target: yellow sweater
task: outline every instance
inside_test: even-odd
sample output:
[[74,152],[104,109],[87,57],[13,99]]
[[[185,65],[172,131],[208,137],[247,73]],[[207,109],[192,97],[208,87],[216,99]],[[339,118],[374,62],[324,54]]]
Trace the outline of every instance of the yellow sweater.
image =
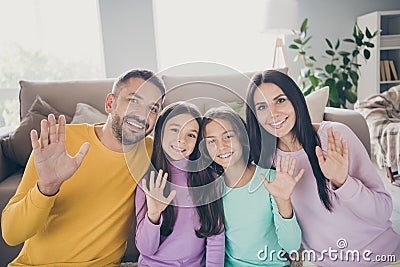
[[104,146],[96,136],[93,125],[83,124],[79,125],[67,125],[66,136],[66,147],[69,155],[75,155],[84,142],[90,142],[90,149],[78,171],[69,179],[63,183],[58,193],[52,197],[45,196],[39,192],[36,184],[38,179],[34,164],[32,154],[28,162],[24,175],[15,195],[11,199],[3,211],[1,221],[4,239],[11,245],[15,245],[25,242],[22,250],[18,256],[9,266],[114,266],[118,264],[125,251],[126,243],[133,220],[134,212],[134,190],[137,184],[137,180],[141,178],[147,170],[149,165],[152,146],[152,139],[148,137],[137,145],[127,154],[111,151]]

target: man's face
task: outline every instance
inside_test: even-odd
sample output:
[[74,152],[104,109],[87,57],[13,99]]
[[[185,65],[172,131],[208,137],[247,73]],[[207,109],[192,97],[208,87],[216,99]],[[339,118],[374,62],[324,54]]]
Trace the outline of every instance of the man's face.
[[124,145],[132,145],[140,141],[153,130],[157,117],[158,113],[161,108],[162,93],[157,86],[140,78],[131,78],[123,85],[118,96],[113,95],[113,102],[111,111],[113,135]]

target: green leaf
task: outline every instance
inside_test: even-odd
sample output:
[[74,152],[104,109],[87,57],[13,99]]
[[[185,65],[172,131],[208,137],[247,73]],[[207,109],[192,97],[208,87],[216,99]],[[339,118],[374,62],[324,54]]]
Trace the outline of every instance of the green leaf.
[[303,45],[306,45],[312,37],[310,36],[303,41]]
[[296,38],[292,41],[294,42],[301,45],[302,44],[302,40],[300,38]]
[[373,37],[368,28],[367,26],[366,28],[366,32],[365,33],[367,38],[371,39]]
[[307,67],[303,68],[301,70],[301,76],[305,78],[308,78],[310,75],[311,69]]
[[347,38],[343,40],[344,42],[355,43],[355,41],[353,39]]
[[313,57],[315,56],[310,56],[309,59],[315,62],[318,61]]
[[302,91],[304,96],[306,96],[310,94],[313,90],[313,88],[311,85],[307,87]]
[[348,65],[350,61],[351,60],[347,57],[343,57],[343,63],[344,65]]
[[374,38],[377,34],[381,32],[380,28],[379,30],[376,30],[373,35]]
[[358,36],[356,36],[355,39],[357,46],[362,46],[363,42],[362,43],[362,38],[361,38]]
[[306,52],[304,51],[299,51],[299,55],[303,55],[302,56],[306,55]]
[[329,48],[333,49],[333,47],[331,41],[329,39],[325,38],[326,43],[328,44]]
[[336,51],[339,47],[340,45],[340,41],[338,38],[336,45],[335,44],[335,49]]
[[349,52],[345,51],[339,51],[338,54],[344,57],[347,57],[351,54]]
[[358,68],[361,67],[361,64],[353,63],[350,64]]
[[359,75],[358,76],[357,72],[353,71],[350,71],[349,74],[351,79],[353,83],[353,84],[357,86],[358,85]]
[[293,44],[289,45],[289,48],[292,49],[299,49],[299,47],[297,45]]
[[353,50],[352,55],[354,57],[355,57],[359,54],[359,50]]
[[310,68],[314,67],[314,64],[310,62],[308,63],[305,64],[305,65]]
[[335,65],[331,64],[327,64],[325,67],[326,72],[329,74],[333,73],[335,71],[336,67]]
[[372,48],[374,47],[374,44],[370,42],[364,42],[364,43],[367,47]]
[[364,52],[364,57],[367,59],[371,58],[370,57],[370,51],[366,49],[364,49],[363,54]]
[[357,95],[351,90],[345,90],[345,96],[348,101],[353,104],[357,101]]
[[301,32],[306,32],[307,29],[308,19],[307,17],[302,23],[301,28],[300,27]]
[[309,79],[311,83],[314,88],[317,87],[320,81],[318,78],[312,75],[312,76],[309,77]]
[[331,55],[329,56],[334,56],[335,54],[336,53],[332,50],[326,50],[326,52],[325,50],[326,54]]
[[353,87],[352,83],[351,83],[348,81],[346,81],[344,86],[345,90],[347,90]]

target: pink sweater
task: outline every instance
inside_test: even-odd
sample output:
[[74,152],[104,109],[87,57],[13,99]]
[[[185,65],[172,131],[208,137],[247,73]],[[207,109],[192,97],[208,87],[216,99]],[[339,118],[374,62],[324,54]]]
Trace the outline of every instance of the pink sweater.
[[[303,177],[297,185],[291,199],[302,231],[302,240],[305,250],[315,250],[315,257],[311,256],[308,260],[313,262],[320,266],[383,266],[388,264],[376,262],[376,255],[391,255],[400,243],[400,236],[394,232],[390,218],[393,209],[392,200],[361,142],[351,130],[343,124],[332,122],[322,122],[318,131],[321,142],[322,150],[326,153],[328,144],[327,129],[332,126],[334,130],[339,131],[342,139],[347,140],[349,147],[349,175],[346,181],[340,188],[336,189],[329,183],[329,189],[333,206],[333,212],[326,210],[319,198],[315,178],[307,156],[304,150],[293,152],[284,152],[278,149],[276,153],[284,158],[288,154],[297,159],[296,173],[302,168],[306,169]],[[358,250],[360,260],[355,259],[348,254],[354,250]],[[396,255],[396,259],[400,259],[400,255]],[[366,256],[362,257],[365,251]],[[323,253],[323,249],[328,251]],[[336,254],[333,250],[337,250]]]

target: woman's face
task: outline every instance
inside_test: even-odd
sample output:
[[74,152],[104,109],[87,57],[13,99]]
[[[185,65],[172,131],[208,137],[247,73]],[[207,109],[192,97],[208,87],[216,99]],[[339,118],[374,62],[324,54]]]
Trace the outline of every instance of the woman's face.
[[244,161],[242,156],[243,150],[242,145],[240,142],[238,134],[234,130],[232,125],[229,121],[222,119],[214,119],[205,126],[205,138],[207,150],[213,161],[222,166],[225,170],[231,165],[235,165],[239,161]]
[[199,132],[199,125],[195,118],[190,114],[180,114],[168,120],[164,128],[164,132],[162,140],[162,147],[164,151],[168,156],[174,160],[179,160],[184,158],[188,158],[193,151],[195,147]]
[[288,98],[281,89],[280,87],[273,83],[263,83],[255,90],[254,97],[254,102],[257,120],[262,127],[269,133],[279,138],[291,135],[296,119],[294,107]]

